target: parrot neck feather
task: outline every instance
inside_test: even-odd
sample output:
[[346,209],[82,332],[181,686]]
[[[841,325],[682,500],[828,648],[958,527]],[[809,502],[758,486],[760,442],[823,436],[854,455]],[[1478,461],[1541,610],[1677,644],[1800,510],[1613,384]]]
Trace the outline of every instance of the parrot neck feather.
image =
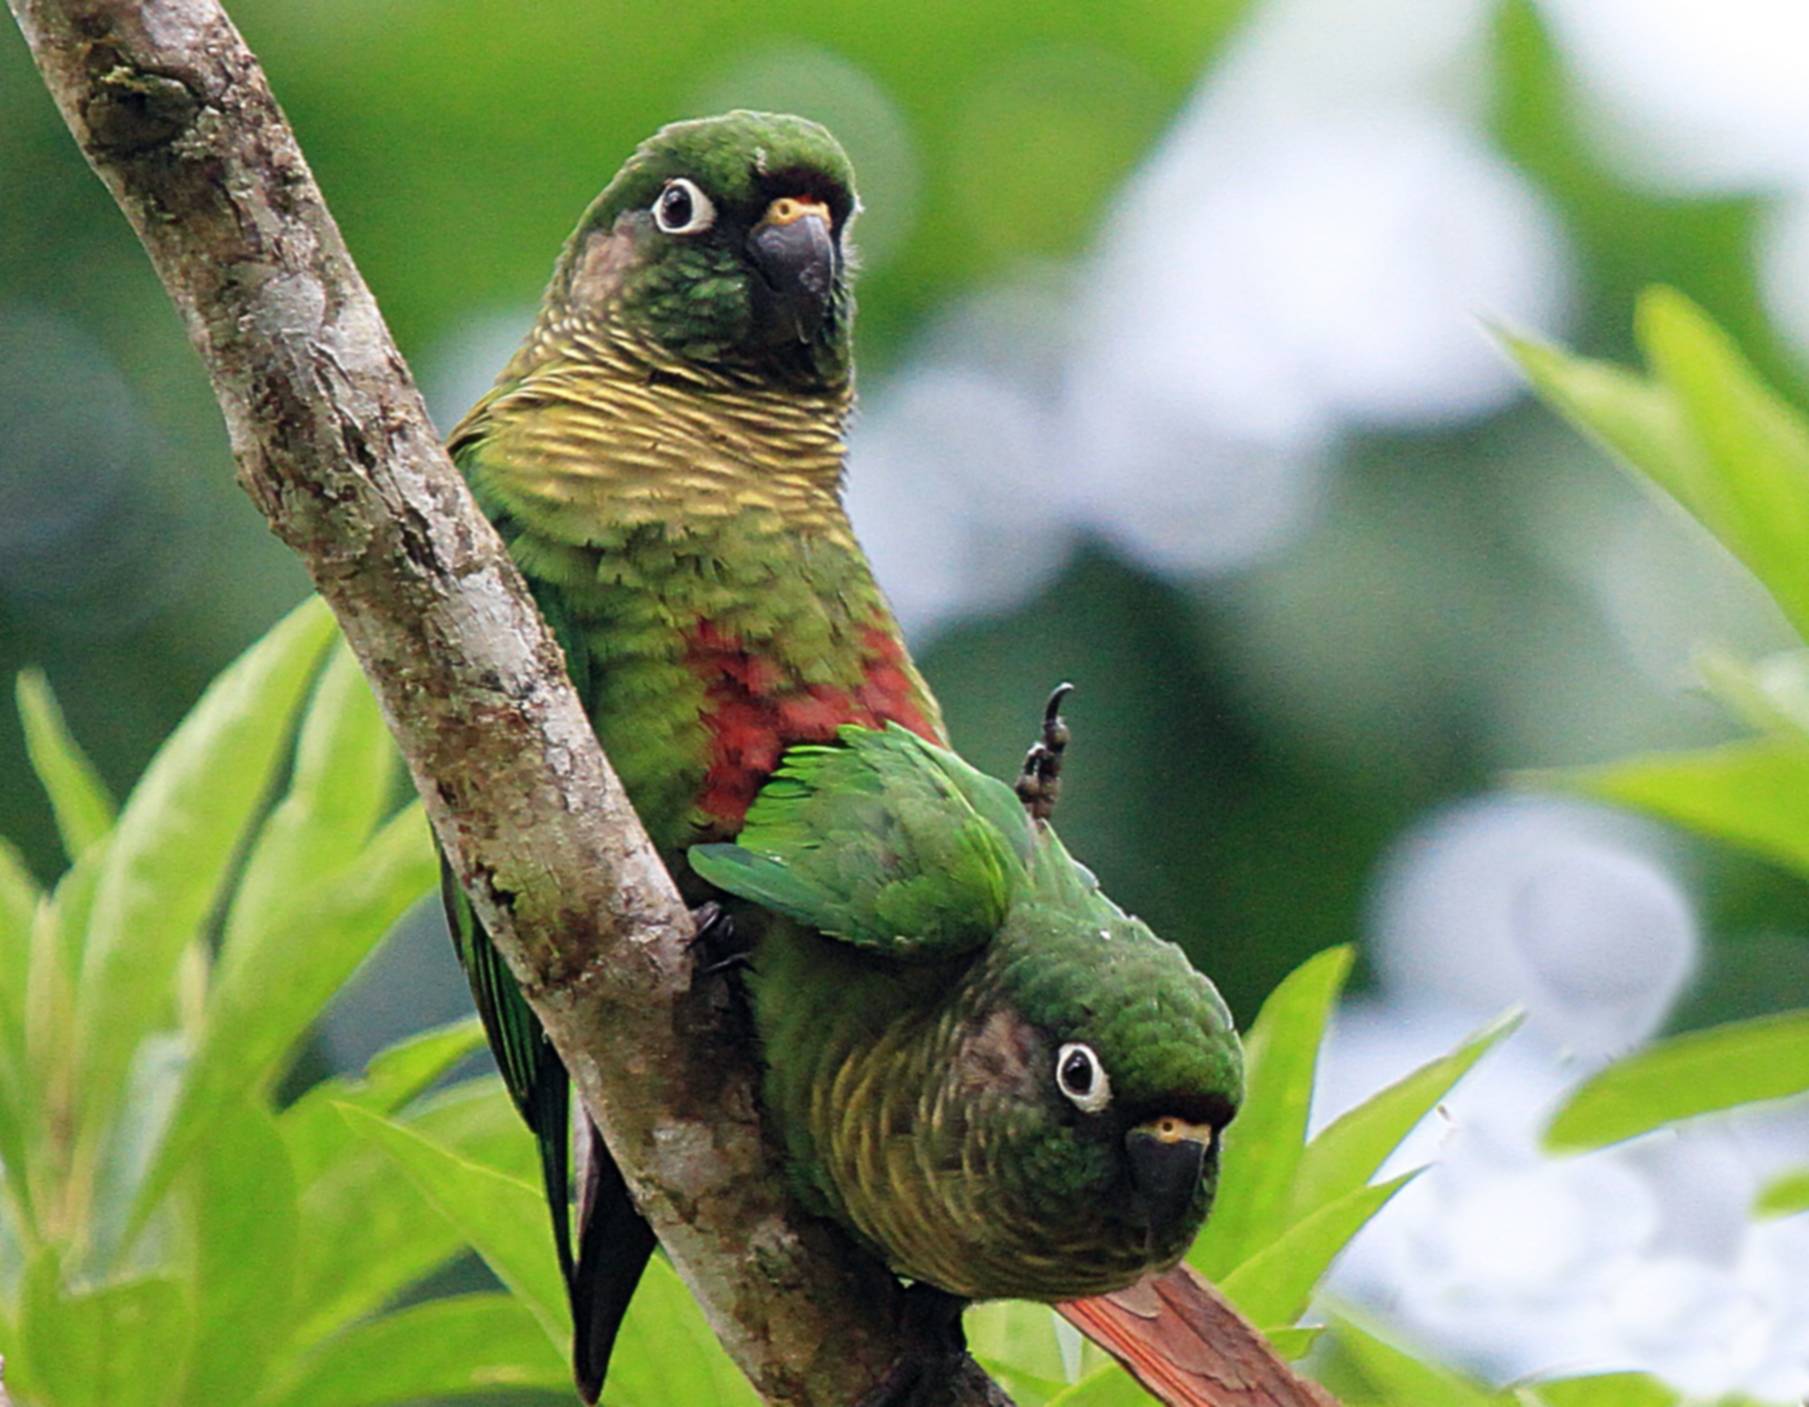
[[846,447],[843,430],[854,399],[850,381],[805,388],[775,383],[743,371],[683,361],[621,328],[557,320],[536,330],[490,396],[474,408],[449,439],[453,453],[465,442],[482,436],[509,465],[512,492],[566,516],[602,511],[618,521],[637,497],[664,504],[657,517],[679,506],[697,522],[752,510],[776,512],[792,528],[813,529],[854,546],[840,501]]

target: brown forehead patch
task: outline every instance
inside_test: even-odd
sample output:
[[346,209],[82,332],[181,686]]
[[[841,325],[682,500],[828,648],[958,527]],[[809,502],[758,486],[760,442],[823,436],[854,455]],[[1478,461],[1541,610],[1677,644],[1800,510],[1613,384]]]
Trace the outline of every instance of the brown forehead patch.
[[624,275],[635,258],[633,235],[628,228],[618,225],[614,230],[595,230],[588,236],[575,265],[569,289],[570,304],[577,308],[599,308],[610,302],[620,287]]
[[965,1029],[955,1055],[955,1076],[958,1085],[965,1091],[977,1094],[992,1091],[1026,1091],[1034,1087],[1040,1073],[1037,1069],[1040,1044],[1031,1026],[1010,1009],[998,1008]]

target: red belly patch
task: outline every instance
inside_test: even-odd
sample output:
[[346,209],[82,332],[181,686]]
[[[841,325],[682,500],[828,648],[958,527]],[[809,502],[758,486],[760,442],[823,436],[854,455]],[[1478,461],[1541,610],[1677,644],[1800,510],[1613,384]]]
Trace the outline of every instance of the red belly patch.
[[703,718],[712,735],[711,760],[698,801],[701,810],[729,834],[737,831],[758,789],[775,768],[785,749],[793,744],[832,741],[838,726],[852,723],[873,728],[892,721],[935,743],[943,741],[925,718],[906,670],[903,646],[878,625],[865,628],[861,634],[860,681],[851,688],[800,684],[786,666],[766,656],[750,653],[735,636],[705,620],[691,635],[687,661],[706,685],[707,701]]

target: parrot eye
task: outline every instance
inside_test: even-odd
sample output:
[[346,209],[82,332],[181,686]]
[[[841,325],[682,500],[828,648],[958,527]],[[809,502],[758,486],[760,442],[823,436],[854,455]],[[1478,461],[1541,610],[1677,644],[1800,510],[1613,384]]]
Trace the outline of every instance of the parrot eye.
[[1108,1105],[1111,1099],[1110,1080],[1093,1050],[1085,1043],[1065,1043],[1059,1050],[1056,1061],[1056,1080],[1063,1094],[1083,1112],[1098,1113]]
[[656,223],[662,232],[673,235],[687,235],[699,233],[710,228],[715,218],[715,207],[707,195],[691,181],[682,177],[669,180],[652,207]]

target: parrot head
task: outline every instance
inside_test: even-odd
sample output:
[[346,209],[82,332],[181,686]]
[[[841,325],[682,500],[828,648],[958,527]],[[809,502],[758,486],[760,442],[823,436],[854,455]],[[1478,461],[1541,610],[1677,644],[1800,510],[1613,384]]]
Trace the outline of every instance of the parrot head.
[[794,380],[829,382],[845,379],[849,367],[853,310],[847,228],[858,207],[851,166],[838,143],[822,126],[795,116],[739,111],[666,126],[641,145],[585,214],[564,252],[549,291],[549,306],[577,326],[614,325],[650,339],[670,358],[731,366]]
[[[1103,1256],[1111,1245],[1142,1254],[1145,1266],[1168,1264],[1185,1252],[1210,1211],[1218,1179],[1220,1134],[1237,1112],[1243,1089],[1242,1054],[1229,1011],[1217,991],[1182,953],[1095,891],[1053,903],[1040,896],[1015,905],[1000,936],[997,994],[956,1061],[958,1079],[992,1087],[978,1094],[999,1144],[993,1156],[999,1168],[1016,1170],[1023,1200],[1063,1209],[1053,1221],[1081,1239],[1091,1227]],[[1085,877],[1047,836],[1050,863]]]

